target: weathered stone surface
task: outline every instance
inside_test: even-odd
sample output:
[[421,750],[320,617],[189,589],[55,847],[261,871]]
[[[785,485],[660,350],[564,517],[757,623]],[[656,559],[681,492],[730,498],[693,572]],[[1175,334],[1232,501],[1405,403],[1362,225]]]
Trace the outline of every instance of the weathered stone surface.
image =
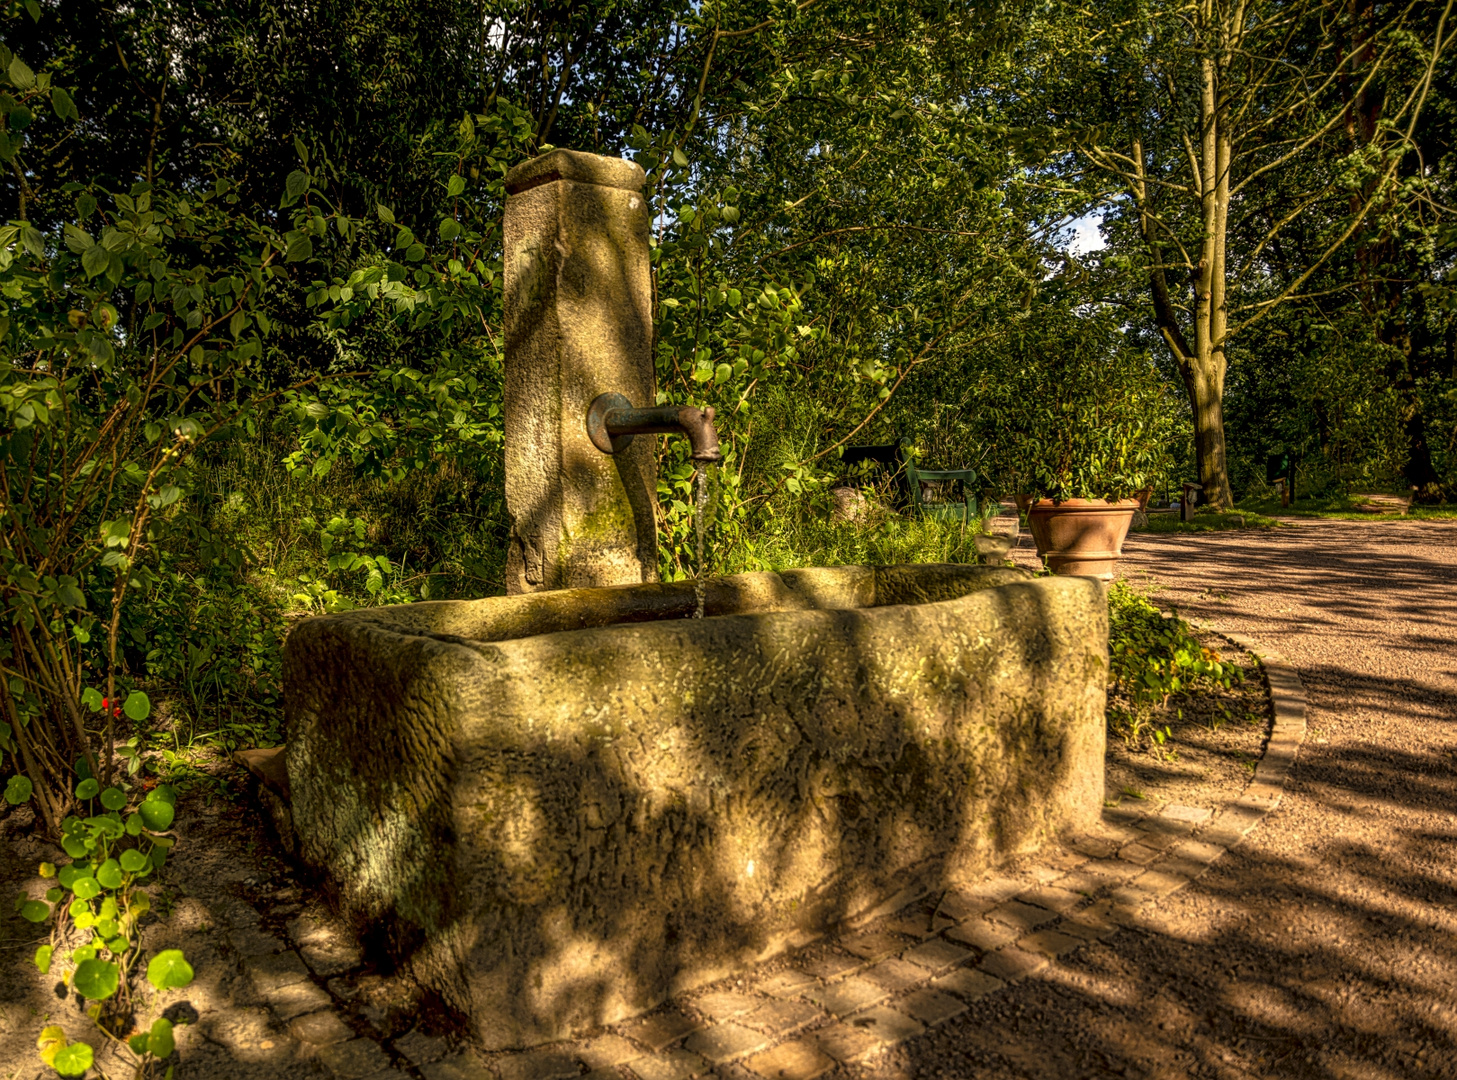
[[685,1043],[685,1048],[704,1057],[715,1064],[721,1064],[763,1049],[770,1040],[769,1036],[736,1023],[714,1025],[694,1033]]
[[970,1002],[975,1001],[1002,988],[1005,984],[1002,980],[980,971],[975,971],[963,968],[933,981],[932,985],[937,989],[951,992]]
[[[389,946],[414,975],[468,1017],[486,1049],[540,1044],[624,1019],[684,991],[744,968],[904,893],[915,881],[936,892],[1069,829],[1090,830],[1101,808],[1107,615],[1099,584],[1082,578],[1035,579],[1009,569],[929,566],[750,575],[713,586],[725,609],[751,612],[762,598],[772,613],[655,621],[674,587],[586,590],[460,603],[427,603],[308,619],[291,632],[286,653],[289,776],[301,857],[330,878],[347,920]],[[517,627],[569,621],[575,596],[578,612],[629,623],[513,639]]]
[[558,1047],[547,1047],[531,1052],[503,1057],[496,1064],[503,1080],[564,1080],[581,1075],[581,1064],[575,1056]]
[[338,1080],[359,1080],[389,1068],[390,1062],[378,1044],[369,1039],[357,1038],[323,1047],[319,1052],[319,1059]]
[[705,1025],[702,1021],[693,1019],[675,1011],[669,1011],[645,1018],[627,1028],[627,1034],[633,1039],[654,1051],[659,1051]]
[[629,1063],[628,1068],[642,1080],[686,1080],[703,1075],[711,1070],[712,1064],[700,1055],[681,1049],[671,1049]]
[[289,1023],[289,1029],[294,1036],[301,1041],[315,1046],[325,1046],[350,1040],[354,1034],[333,1010],[323,1010],[298,1017]]
[[299,981],[275,988],[266,995],[266,1000],[278,1019],[286,1021],[302,1015],[331,1007],[333,1003],[329,994],[315,983],[308,981]]
[[744,1063],[751,1071],[769,1080],[814,1080],[835,1067],[835,1061],[827,1056],[815,1044],[805,1041],[788,1041],[750,1058]]
[[962,963],[974,955],[968,950],[939,939],[933,939],[905,952],[902,958],[919,966],[938,973]]
[[897,1003],[898,1007],[912,1018],[929,1026],[935,1026],[966,1011],[967,1006],[955,997],[932,989],[927,988],[913,992]]
[[419,1065],[419,1071],[426,1080],[496,1080],[496,1076],[471,1050],[466,1050],[439,1061]]
[[623,394],[637,407],[654,405],[653,328],[648,212],[640,190],[645,174],[633,162],[559,149],[519,165],[508,176],[504,221],[505,357],[504,414],[506,499],[512,522],[506,573],[508,594],[656,580],[655,440],[640,437],[614,455],[603,454],[588,439],[585,422],[590,402],[605,391]]

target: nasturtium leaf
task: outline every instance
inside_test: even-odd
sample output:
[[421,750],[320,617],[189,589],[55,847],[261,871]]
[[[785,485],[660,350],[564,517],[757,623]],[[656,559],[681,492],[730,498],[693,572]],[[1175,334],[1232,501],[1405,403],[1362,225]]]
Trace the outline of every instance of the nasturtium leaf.
[[120,860],[120,867],[128,873],[138,873],[149,867],[149,861],[146,855],[135,849],[129,849],[121,853]]
[[96,870],[95,877],[99,884],[107,889],[117,889],[122,883],[122,868],[116,859],[109,858]]
[[5,791],[5,800],[12,805],[21,805],[30,799],[33,789],[32,782],[26,777],[18,774],[11,777],[7,784]]
[[80,926],[83,918],[89,921],[82,928],[89,926],[94,920],[88,901],[80,899],[72,900],[68,908],[70,916]]
[[92,711],[99,711],[103,706],[104,697],[100,692],[94,688],[86,688],[82,693],[81,698],[82,704]]
[[77,798],[83,800],[90,799],[96,796],[100,789],[100,783],[94,778],[87,778],[78,785],[75,792]]
[[79,900],[89,900],[99,895],[101,890],[95,877],[88,875],[76,878],[71,887],[72,891]]
[[150,800],[142,803],[138,809],[146,828],[154,832],[159,832],[168,829],[174,820],[175,812],[170,804],[157,800]]
[[146,1054],[148,1051],[150,1036],[148,1032],[141,1032],[130,1036],[128,1040],[128,1046],[134,1053],[140,1056]]
[[147,973],[148,981],[158,989],[179,989],[188,986],[193,978],[193,970],[181,950],[171,949],[159,952],[148,964]]
[[86,857],[88,851],[85,841],[81,836],[74,834],[63,837],[62,846],[66,853],[76,860]]
[[126,804],[127,798],[125,793],[120,788],[110,787],[100,792],[100,801],[107,810],[120,811]]
[[57,1053],[66,1046],[66,1038],[63,1028],[57,1025],[52,1025],[44,1027],[37,1040],[37,1049],[44,1064],[51,1066]]
[[49,971],[54,950],[52,945],[46,944],[39,947],[36,952],[34,958],[34,963],[41,974],[47,974]]
[[82,869],[73,863],[60,868],[57,875],[58,883],[63,887],[69,889],[77,878],[82,875]]
[[116,992],[119,984],[119,968],[114,962],[95,959],[87,959],[78,965],[71,981],[79,993],[89,1000],[104,1000]]
[[51,909],[49,905],[41,901],[31,900],[24,903],[21,908],[20,913],[27,920],[36,923],[42,922],[49,916]]
[[50,878],[57,876],[57,868],[53,863],[47,862],[42,862],[39,866],[39,875],[43,878]]
[[146,719],[150,713],[150,703],[146,694],[139,691],[131,691],[128,696],[123,706],[124,713],[134,721],[140,722]]
[[135,837],[139,835],[143,827],[143,823],[139,813],[134,812],[126,819],[125,826],[125,830],[128,835]]
[[66,890],[58,887],[53,887],[46,890],[44,897],[47,902],[52,904],[60,902],[64,897]]
[[83,1042],[75,1042],[65,1046],[55,1054],[50,1064],[62,1077],[80,1077],[92,1066],[94,1059],[92,1047]]
[[151,1029],[148,1048],[151,1054],[159,1060],[163,1060],[170,1056],[175,1048],[175,1043],[171,1021],[159,1017],[154,1022]]
[[116,956],[120,956],[125,953],[130,946],[129,940],[123,936],[118,935],[110,938],[105,942],[106,948]]

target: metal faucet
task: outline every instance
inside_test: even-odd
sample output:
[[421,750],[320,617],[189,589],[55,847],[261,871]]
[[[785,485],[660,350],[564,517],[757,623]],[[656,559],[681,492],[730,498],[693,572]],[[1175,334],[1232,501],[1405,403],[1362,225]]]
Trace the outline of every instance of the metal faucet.
[[625,395],[609,392],[597,396],[589,407],[586,422],[588,435],[594,445],[605,454],[613,454],[625,448],[636,434],[681,433],[688,438],[692,449],[691,460],[702,462],[718,462],[722,460],[718,435],[713,422],[714,408],[697,409],[690,406],[666,406],[635,408]]

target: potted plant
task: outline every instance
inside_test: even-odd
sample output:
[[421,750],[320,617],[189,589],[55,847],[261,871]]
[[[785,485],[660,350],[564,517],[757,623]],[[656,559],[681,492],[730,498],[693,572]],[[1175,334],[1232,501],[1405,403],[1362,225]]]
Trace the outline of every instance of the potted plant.
[[1030,347],[1024,343],[1004,366],[995,436],[1006,475],[1017,477],[1036,548],[1052,572],[1111,579],[1134,513],[1160,473],[1184,413],[1146,354],[1126,346],[1119,329],[1097,315],[1085,319],[1070,315],[1053,339]]

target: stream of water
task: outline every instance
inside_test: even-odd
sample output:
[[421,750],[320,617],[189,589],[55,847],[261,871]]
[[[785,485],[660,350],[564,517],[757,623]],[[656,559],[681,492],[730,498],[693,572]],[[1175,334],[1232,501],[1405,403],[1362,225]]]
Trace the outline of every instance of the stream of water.
[[707,462],[695,462],[695,478],[696,490],[694,507],[694,522],[696,537],[696,556],[694,585],[696,604],[693,618],[700,619],[704,617],[706,594],[706,578],[704,572],[705,551],[706,515],[709,499],[709,466]]

